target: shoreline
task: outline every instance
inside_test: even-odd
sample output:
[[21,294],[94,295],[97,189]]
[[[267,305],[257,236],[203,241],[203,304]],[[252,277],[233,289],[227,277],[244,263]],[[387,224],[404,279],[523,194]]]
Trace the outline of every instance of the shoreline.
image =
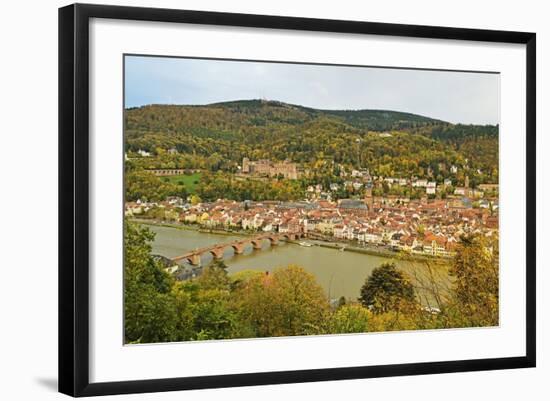
[[[438,257],[423,255],[408,254],[401,252],[393,251],[385,249],[379,249],[368,247],[361,247],[345,242],[331,242],[319,240],[310,240],[314,246],[317,246],[347,252],[352,252],[387,258],[423,262],[432,262],[443,265],[451,261],[453,258]],[[206,229],[192,225],[174,223],[145,219],[134,219],[130,219],[130,221],[140,224],[152,226],[172,228],[181,230],[194,231],[200,233],[233,236],[241,236],[245,237],[255,234],[241,231],[229,231],[217,229]],[[287,242],[298,246],[301,241],[297,240],[288,240]]]
[[176,223],[164,222],[154,220],[144,219],[136,219],[134,218],[129,221],[145,225],[161,227],[165,227],[189,231],[193,231],[201,233],[214,234],[221,235],[225,235],[229,236],[234,235],[246,237],[255,233],[249,233],[241,231],[231,231],[212,229],[206,229],[196,226],[188,224],[180,224]]
[[343,249],[344,252],[352,252],[387,258],[411,261],[424,262],[428,261],[443,265],[450,261],[450,258],[426,256],[422,255],[415,255],[399,252],[381,249],[377,249],[365,247],[361,247],[350,245],[346,243],[317,243],[316,245],[321,247],[339,250]]

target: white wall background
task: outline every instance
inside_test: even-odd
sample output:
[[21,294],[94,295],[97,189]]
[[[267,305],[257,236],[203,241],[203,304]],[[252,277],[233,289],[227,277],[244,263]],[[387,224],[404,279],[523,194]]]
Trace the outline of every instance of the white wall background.
[[[0,168],[1,174],[0,217],[0,272],[0,398],[8,400],[52,400],[66,397],[56,393],[57,357],[57,8],[68,3],[55,0],[31,1],[6,3],[1,12],[0,39],[2,59],[0,63],[0,129],[1,135]],[[544,176],[550,173],[550,161],[544,157],[550,147],[545,131],[550,127],[544,111],[550,107],[550,82],[545,75],[550,54],[550,28],[545,2],[533,0],[517,2],[466,0],[447,2],[435,0],[390,0],[383,2],[282,0],[267,2],[239,0],[198,0],[122,1],[108,0],[112,4],[194,9],[280,15],[511,30],[536,31],[538,46],[538,111],[538,272],[538,367],[534,369],[391,378],[187,392],[123,396],[129,400],[174,400],[184,398],[195,400],[271,400],[312,398],[322,400],[365,398],[389,400],[405,398],[409,400],[452,400],[477,399],[514,400],[518,399],[545,400],[549,398],[550,356],[548,346],[548,312],[550,299],[544,292],[550,283],[550,276],[543,266],[550,255],[543,227],[550,225],[550,214],[544,212],[544,204],[550,195],[550,191],[544,187]]]

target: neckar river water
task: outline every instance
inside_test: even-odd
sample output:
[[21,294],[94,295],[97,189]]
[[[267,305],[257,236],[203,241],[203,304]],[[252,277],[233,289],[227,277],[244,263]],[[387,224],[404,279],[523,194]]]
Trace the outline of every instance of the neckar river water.
[[[403,261],[396,261],[389,258],[325,248],[317,246],[305,247],[295,244],[289,244],[281,243],[272,247],[266,242],[261,250],[246,249],[243,255],[234,255],[231,249],[227,250],[223,257],[230,273],[248,269],[263,271],[271,271],[276,268],[293,264],[299,265],[314,275],[329,297],[334,299],[343,296],[349,299],[356,299],[359,295],[361,287],[374,268],[385,262],[395,261],[397,265],[405,270],[416,269],[424,269],[425,265],[419,262]],[[219,243],[226,243],[243,238],[243,236],[202,233],[197,231],[158,226],[148,226],[156,235],[153,245],[153,253],[169,257],[178,256],[195,249]],[[211,259],[208,255],[202,258],[203,264],[209,263]]]

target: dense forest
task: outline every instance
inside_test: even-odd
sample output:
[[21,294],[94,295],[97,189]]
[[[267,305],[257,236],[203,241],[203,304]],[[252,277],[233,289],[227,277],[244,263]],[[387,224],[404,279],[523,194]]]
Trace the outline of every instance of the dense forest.
[[[216,175],[206,181],[223,186],[238,169],[245,156],[252,160],[265,159],[276,161],[288,160],[298,163],[308,181],[301,185],[338,179],[342,167],[349,169],[368,169],[372,175],[405,178],[428,178],[439,183],[450,176],[450,169],[455,166],[459,170],[453,177],[456,184],[464,185],[464,177],[468,176],[472,185],[498,182],[498,126],[457,125],[413,114],[380,110],[319,110],[273,101],[248,100],[212,104],[203,106],[154,105],[125,109],[125,150],[132,160],[126,164],[127,173],[140,175],[146,185],[159,181],[142,175],[142,170],[154,168],[172,168],[195,169]],[[263,197],[282,189],[269,187],[250,191],[246,188],[238,191],[244,198],[245,191]],[[179,192],[175,186],[163,185],[163,193]],[[146,151],[155,157],[139,158],[138,150]],[[236,186],[259,186],[253,183],[245,184],[232,182]],[[280,184],[287,190],[294,194],[292,185]],[[207,198],[216,191],[205,189],[204,194]]]
[[[230,169],[241,163],[243,156],[252,159],[268,158],[274,160],[290,159],[308,166],[325,159],[359,168],[370,168],[374,173],[381,172],[409,175],[413,174],[422,175],[427,167],[437,169],[444,164],[447,169],[452,163],[482,170],[489,176],[498,165],[498,126],[453,125],[445,122],[411,114],[389,111],[368,110],[344,111],[318,110],[271,101],[250,100],[214,104],[205,106],[183,106],[155,105],[125,110],[126,151],[136,151],[141,149],[151,152],[173,148],[186,156],[177,161],[179,167],[203,167]],[[391,132],[391,136],[379,134]]]

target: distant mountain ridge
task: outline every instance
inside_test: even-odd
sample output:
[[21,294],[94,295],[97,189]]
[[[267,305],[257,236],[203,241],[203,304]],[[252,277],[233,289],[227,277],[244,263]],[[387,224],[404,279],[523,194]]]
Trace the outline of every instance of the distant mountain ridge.
[[[275,122],[302,123],[320,117],[334,118],[355,128],[376,131],[413,128],[427,125],[444,124],[449,124],[448,122],[416,114],[400,111],[373,109],[343,109],[339,110],[325,109],[320,109],[273,100],[251,99],[219,102],[203,105],[166,105],[156,104],[126,109],[133,113],[154,109],[159,112],[163,110],[195,110],[222,109],[259,118],[275,118]],[[276,114],[280,114],[286,111],[289,115],[286,121],[277,119]],[[255,124],[259,121],[253,119],[251,123]]]

